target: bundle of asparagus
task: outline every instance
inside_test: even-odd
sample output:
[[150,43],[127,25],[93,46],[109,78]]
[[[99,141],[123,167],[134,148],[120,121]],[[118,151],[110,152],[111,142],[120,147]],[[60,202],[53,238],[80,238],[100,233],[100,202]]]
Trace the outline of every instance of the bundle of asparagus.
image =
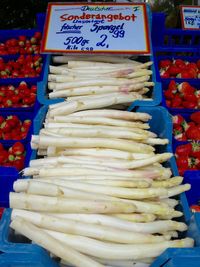
[[161,139],[154,133],[150,131],[148,122],[151,118],[148,113],[131,112],[108,109],[95,109],[76,112],[70,111],[64,116],[52,114],[50,109],[43,128],[37,136],[33,136],[31,143],[33,149],[38,149],[38,153],[44,157],[30,161],[30,167],[24,169],[24,175],[29,175],[33,179],[19,179],[14,184],[15,193],[10,193],[10,205],[13,209],[11,227],[62,259],[62,263],[69,266],[86,267],[118,266],[123,267],[136,265],[146,267],[168,247],[193,247],[193,240],[189,238],[177,239],[179,231],[184,232],[187,228],[185,223],[175,221],[174,218],[182,216],[182,212],[176,210],[177,201],[172,197],[190,189],[190,184],[181,185],[183,177],[172,177],[170,168],[166,168],[161,164],[172,157],[172,153],[157,154],[155,145],[164,145],[168,143],[168,139]]
[[63,103],[67,105],[71,102],[93,100],[91,101],[99,102],[100,107],[106,107],[118,104],[124,104],[128,105],[136,100],[153,100],[145,95],[154,85],[154,83],[149,81],[152,71],[148,69],[152,64],[152,62],[141,63],[127,58],[105,57],[93,56],[87,57],[81,56],[79,57],[53,56],[53,63],[60,64],[56,66],[50,65],[49,70],[50,73],[48,77],[48,88],[53,91],[49,93],[49,98],[67,98],[67,101]]

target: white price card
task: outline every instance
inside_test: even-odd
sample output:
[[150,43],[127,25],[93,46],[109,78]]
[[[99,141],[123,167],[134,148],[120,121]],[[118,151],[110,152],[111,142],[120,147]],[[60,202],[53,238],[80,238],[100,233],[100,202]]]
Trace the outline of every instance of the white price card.
[[182,28],[184,29],[195,30],[200,29],[200,6],[181,6],[181,16]]
[[56,53],[60,52],[73,53],[110,53],[143,54],[150,54],[150,46],[148,22],[146,6],[145,4],[128,3],[49,3],[48,6],[45,24],[43,42],[42,40],[41,52],[46,53]]

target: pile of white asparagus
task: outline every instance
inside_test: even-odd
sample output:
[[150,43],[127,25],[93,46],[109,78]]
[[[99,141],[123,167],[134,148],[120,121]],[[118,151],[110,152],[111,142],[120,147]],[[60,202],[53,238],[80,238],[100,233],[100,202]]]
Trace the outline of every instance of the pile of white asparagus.
[[68,115],[54,115],[50,109],[38,136],[32,136],[31,144],[33,149],[38,149],[38,154],[43,155],[43,158],[32,160],[29,167],[24,170],[24,175],[31,176],[32,179],[19,179],[14,184],[15,193],[10,193],[10,205],[13,209],[12,216],[11,228],[24,235],[34,242],[40,245],[61,259],[61,266],[92,267],[112,266],[117,267],[146,267],[168,247],[193,247],[193,240],[189,238],[177,239],[178,233],[186,230],[187,226],[182,222],[178,222],[172,219],[182,216],[182,212],[176,210],[177,200],[170,198],[190,189],[190,184],[181,185],[183,177],[171,177],[171,170],[161,164],[171,158],[171,153],[156,154],[155,145],[164,145],[168,143],[167,139],[160,138],[154,133],[149,130],[150,115],[146,113],[130,112],[111,109],[103,109],[83,110],[78,112],[68,111]]
[[97,107],[103,107],[114,106],[116,108],[122,108],[137,100],[153,100],[145,95],[146,93],[153,88],[154,84],[153,82],[149,81],[152,71],[148,69],[152,64],[152,62],[141,63],[128,58],[107,56],[102,57],[96,56],[85,57],[85,56],[55,56],[51,59],[56,65],[50,65],[48,79],[48,88],[53,91],[49,93],[49,98],[68,98],[60,107],[78,100],[92,102],[94,101],[99,103]]

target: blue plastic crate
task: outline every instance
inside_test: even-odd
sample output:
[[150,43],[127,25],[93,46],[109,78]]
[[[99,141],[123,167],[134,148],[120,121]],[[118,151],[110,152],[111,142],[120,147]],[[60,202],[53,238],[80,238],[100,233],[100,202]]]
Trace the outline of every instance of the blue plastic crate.
[[186,183],[190,183],[191,185],[191,190],[187,192],[186,191],[186,195],[189,205],[197,204],[197,203],[200,199],[200,189],[199,191],[200,185],[200,171],[186,171],[184,174],[184,182]]
[[34,112],[30,112],[16,111],[1,111],[0,115],[4,117],[5,119],[7,116],[14,115],[18,116],[18,117],[22,122],[27,119],[30,119],[32,122],[32,123],[25,139],[17,140],[4,140],[0,139],[0,141],[3,145],[6,144],[10,144],[10,145],[16,142],[17,141],[25,142],[30,141],[32,132],[33,131],[33,119],[35,115]]
[[[15,168],[5,167],[0,167],[0,203],[0,207],[9,207],[9,194],[12,190],[13,192],[13,183],[19,178],[19,174],[17,170]],[[6,174],[2,174],[3,171]]]
[[[8,254],[2,259],[5,260],[12,260],[14,265],[10,265],[13,266],[22,266],[27,267],[30,263],[30,267],[35,266],[32,264],[36,264],[39,267],[44,267],[48,266],[51,267],[55,267],[59,266],[55,261],[50,258],[49,254],[46,250],[39,246],[35,244],[32,244],[30,240],[20,235],[16,234],[14,234],[14,230],[13,230],[9,227],[10,221],[11,209],[5,209],[2,218],[0,222],[0,252],[7,253],[10,255],[14,254],[17,257],[8,256]],[[23,253],[26,255],[20,257],[21,253]],[[19,261],[22,265],[17,265]],[[1,259],[0,261],[0,267],[1,265]],[[4,266],[3,264],[2,267]]]
[[165,28],[165,17],[166,17],[165,13],[158,13],[154,12],[152,18],[152,34],[151,32],[153,48],[156,51],[164,51],[169,52],[172,54],[178,52],[190,52],[198,54],[200,53],[200,38],[199,31],[197,30],[187,30],[177,29]]
[[48,266],[49,267],[59,267],[59,265],[52,260],[47,253],[37,252],[36,253],[32,252],[26,253],[27,252],[24,252],[20,253],[4,253],[0,255],[0,267],[44,267]]
[[9,39],[13,39],[11,38],[17,39],[21,35],[28,37],[29,40],[35,33],[36,32],[41,30],[37,29],[18,29],[16,30],[0,30],[0,43],[4,43]]
[[170,248],[166,250],[149,266],[152,267],[190,267],[188,266],[195,267],[199,267],[200,261],[200,249],[198,248]]
[[191,62],[195,62],[200,59],[200,56],[172,56],[168,55],[156,56],[156,55],[154,56],[155,62],[156,77],[158,81],[162,81],[169,82],[173,79],[174,80],[178,83],[180,83],[186,81],[190,83],[195,82],[199,83],[200,79],[198,78],[192,79],[174,78],[162,78],[160,77],[159,66],[159,62],[162,60],[167,59],[171,60],[176,59],[181,59],[185,61]]
[[46,13],[37,13],[36,15],[36,19],[37,27],[42,33],[43,31],[44,26],[46,15]]
[[[16,78],[9,78],[3,79],[2,77],[2,80],[7,80],[8,83],[12,83],[14,81],[19,83],[25,79],[26,79],[26,82],[34,82],[32,83],[37,82],[43,80],[45,73],[44,71],[46,63],[46,55],[42,54],[40,55],[42,58],[42,70],[40,74],[38,76],[34,77],[30,77]],[[17,60],[20,55],[19,54],[17,55],[10,55],[0,56],[5,60],[3,61],[8,62],[10,60]],[[25,57],[28,55],[24,55]]]
[[[40,106],[39,101],[38,103],[37,98],[36,96],[36,100],[34,105],[30,107],[26,107],[12,108],[13,107],[0,108],[0,112],[3,111],[10,112],[15,111],[32,112],[36,113]],[[4,86],[13,85],[15,88],[19,86],[20,82],[17,82],[15,78],[13,81],[9,81],[12,79],[0,79],[0,86],[6,85]],[[30,87],[33,85],[36,85],[37,87],[37,80],[35,81],[26,81],[26,78],[24,78],[23,81],[25,81],[30,89]]]
[[[39,82],[38,85],[38,92],[37,94],[39,103],[43,104],[44,105],[48,105],[60,102],[62,102],[66,99],[63,98],[51,99],[48,98],[48,93],[49,91],[47,87],[48,83],[48,77],[49,69],[49,65],[52,64],[51,57],[52,56],[48,55],[46,61],[47,65],[46,63],[44,73],[44,77],[43,81]],[[130,107],[131,109],[135,107],[136,106],[155,106],[160,104],[162,96],[161,95],[161,86],[160,82],[156,82],[155,67],[153,63],[152,69],[153,73],[152,80],[155,84],[154,88],[152,90],[151,88],[153,101],[148,101],[140,100],[134,101]],[[151,61],[154,61],[152,55],[150,58]],[[143,58],[142,58],[143,60],[145,59]]]

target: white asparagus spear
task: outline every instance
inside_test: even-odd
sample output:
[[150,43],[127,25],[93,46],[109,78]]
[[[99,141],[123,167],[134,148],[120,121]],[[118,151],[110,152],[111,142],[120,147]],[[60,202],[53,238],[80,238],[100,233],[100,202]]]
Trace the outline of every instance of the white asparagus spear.
[[153,156],[146,159],[126,161],[127,160],[120,160],[114,159],[110,160],[106,159],[92,159],[92,157],[84,156],[62,156],[58,157],[57,161],[62,164],[67,163],[73,163],[73,159],[74,159],[74,163],[80,163],[85,161],[85,162],[89,161],[91,165],[92,164],[101,165],[111,167],[118,167],[126,169],[131,169],[138,168],[150,165],[156,162],[164,162],[171,158],[174,155],[171,153],[161,153],[163,154],[159,154],[153,155]]
[[33,195],[22,193],[13,193],[11,192],[9,196],[10,202],[10,207],[15,208],[40,211],[45,211],[63,213],[83,212],[86,213],[117,213],[121,212],[126,213],[130,213],[135,211],[134,205],[129,203],[123,203],[119,201],[105,201],[85,200],[67,199],[55,197],[51,197],[43,196]]
[[[182,184],[184,185],[179,185],[168,189],[168,197],[172,197],[173,196],[178,195],[186,191],[189,191],[191,189],[191,185],[189,184]],[[159,197],[162,198],[162,196]]]
[[97,99],[86,99],[81,101],[79,100],[73,101],[59,107],[53,109],[48,112],[49,116],[62,115],[67,115],[75,112],[78,111],[89,109],[97,108],[101,108],[117,104],[125,103],[134,101],[137,99],[133,96],[131,96],[128,94],[119,93],[119,95],[117,96],[115,96],[105,99],[105,97],[100,97]]
[[[179,203],[179,201],[175,199],[165,198],[167,199],[159,199],[160,202],[167,203],[170,207],[175,208]],[[176,178],[175,176],[174,178]]]
[[84,61],[68,61],[68,67],[71,68],[77,68],[75,67],[82,68],[88,68],[88,67],[92,68],[97,66],[99,68],[109,66],[114,66],[127,67],[131,66],[135,67],[144,68],[152,65],[154,63],[150,61],[145,63],[133,63],[133,61],[125,62],[127,63],[112,64],[100,62]]
[[110,55],[102,56],[102,55],[100,56],[96,55],[98,56],[90,55],[89,57],[87,56],[81,55],[83,56],[75,56],[64,55],[60,56],[53,56],[52,59],[54,63],[67,63],[72,60],[74,61],[78,60],[79,61],[88,61],[88,59],[91,61],[95,61],[109,63],[129,63],[131,62],[133,64],[141,65],[141,63],[137,61],[132,60],[127,57],[119,56],[108,56]]
[[69,148],[96,148],[98,147],[103,148],[120,149],[131,152],[138,152],[143,151],[144,153],[153,152],[154,148],[152,146],[122,139],[118,139],[98,138],[94,138],[72,137],[65,137],[59,138],[47,136],[37,136],[33,135],[30,143],[36,146],[45,148],[51,145],[58,147]]
[[[25,181],[23,179],[15,182],[14,187],[16,192],[21,192],[21,186],[24,190],[24,183],[26,188],[27,193],[31,194],[63,197],[67,197],[72,198],[76,197],[78,198],[87,199],[87,195],[82,193],[86,192],[90,193],[93,192],[86,189],[89,188],[94,187],[95,184],[85,183],[81,180],[81,181],[76,180],[74,181],[70,181],[58,179],[53,180],[49,179],[43,179],[31,180]],[[131,189],[124,186],[124,181],[122,186],[120,187],[112,185],[107,185],[105,182],[105,185],[97,185],[96,187],[99,188],[93,191],[98,194],[97,195],[96,199],[103,200],[103,195],[107,195],[111,196],[131,199],[132,198],[139,199],[139,197],[135,197],[134,193],[136,194],[139,190],[138,188],[142,189],[143,188],[148,188],[149,184],[142,181],[141,182],[142,187],[141,187],[139,182],[132,182]],[[88,199],[95,199],[89,193],[88,195]],[[100,188],[105,188],[105,193],[98,189]],[[77,193],[72,191],[76,190],[75,185],[77,185]],[[109,189],[112,190],[112,193],[107,192]],[[128,198],[128,192],[131,196]],[[142,193],[144,194],[147,189]],[[74,190],[69,190],[73,188]],[[142,185],[145,184],[145,187]],[[73,193],[74,193],[74,197],[73,197]],[[82,184],[82,189],[81,187]]]
[[31,180],[25,179],[18,179],[14,184],[14,188],[15,192],[24,192],[35,195],[59,197],[68,198],[73,198],[89,200],[119,200],[117,199],[113,199],[108,197],[106,198],[104,194],[94,194],[91,192],[86,192],[81,190],[73,189],[68,187],[60,186],[54,184],[46,183],[42,180],[36,179]]
[[80,182],[99,185],[104,185],[117,187],[134,188],[146,188],[151,186],[151,183],[149,183],[143,180],[142,179],[140,183],[140,180],[126,180],[110,179],[104,178],[106,179],[99,179],[101,180],[95,179],[76,179],[76,182]]
[[24,220],[20,218],[17,218],[11,222],[10,227],[16,231],[24,235],[39,245],[53,253],[55,255],[67,261],[68,261],[78,267],[82,267],[83,265],[86,267],[101,267],[105,266],[101,264],[82,254],[71,248],[71,246],[66,245],[54,238],[46,232],[40,228],[37,227],[31,223]]
[[183,180],[183,177],[179,176],[175,176],[177,177],[173,177],[169,179],[161,181],[152,181],[152,187],[173,187],[181,184]]
[[111,158],[125,159],[130,160],[148,158],[150,157],[155,154],[151,153],[132,153],[124,151],[117,150],[111,149],[99,149],[101,148],[93,149],[79,149],[73,148],[75,149],[68,149],[56,152],[58,155],[69,156],[87,156],[98,157]]
[[[105,180],[109,182],[113,181],[123,183],[121,182],[131,181],[131,183],[135,183],[135,186],[139,181],[140,187],[148,187],[152,184],[152,180],[148,178],[140,178],[136,179],[130,178],[111,175],[110,176],[106,175],[74,175],[70,176],[69,175],[65,176],[62,176],[56,177],[62,180],[75,180],[90,183],[95,183],[96,181],[100,182],[101,180],[102,182]],[[53,179],[57,178],[53,176],[46,177],[42,177],[35,175],[37,176],[33,176],[33,179],[42,179],[40,180],[47,179]]]
[[145,140],[145,139],[149,140],[147,134],[140,134],[129,131],[130,132],[124,131],[119,131],[121,130],[115,131],[105,129],[79,128],[60,128],[56,129],[44,129],[40,130],[40,135],[58,136],[65,137],[98,137],[117,138],[133,140]]
[[166,240],[164,236],[155,236],[151,234],[139,232],[135,232],[114,227],[115,226],[108,226],[104,224],[88,223],[88,221],[83,221],[53,216],[48,215],[35,212],[22,211],[18,210],[17,211],[13,211],[12,219],[15,219],[16,217],[20,217],[28,221],[41,228],[57,231],[58,232],[81,235],[102,240],[109,241],[116,243],[133,244],[158,243],[162,242]]
[[50,171],[46,168],[44,167],[39,169],[37,168],[28,168],[28,167],[23,170],[25,176],[34,175],[38,175],[42,178],[43,177],[55,176],[56,177],[68,175],[70,176],[75,175],[73,176],[82,175],[92,175],[97,176],[95,175],[108,176],[116,176],[121,178],[123,177],[135,179],[137,180],[139,178],[146,180],[147,179],[155,179],[161,176],[161,174],[159,170],[150,170],[152,171],[146,170],[148,171],[142,170],[131,170],[111,169],[110,172],[107,168],[107,170],[100,170],[95,169],[95,166],[87,167],[78,167],[74,168],[75,166],[71,167],[54,167],[50,169]]
[[68,70],[64,67],[60,66],[56,66],[50,65],[49,68],[49,73],[56,74],[66,74],[67,75],[68,74]]
[[85,253],[89,255],[105,259],[105,258],[109,259],[118,260],[134,260],[146,257],[156,257],[162,253],[166,249],[170,247],[193,247],[194,243],[193,239],[189,238],[171,241],[167,241],[156,244],[121,245],[108,242],[104,242],[96,240],[89,238],[78,236],[59,233],[51,231],[47,231],[50,233],[56,238],[64,243],[68,244],[70,243],[72,247],[76,247],[78,251]]
[[[137,92],[127,92],[129,93],[121,92],[115,92],[100,94],[95,94],[97,95],[91,94],[92,95],[75,96],[67,97],[67,101],[68,103],[73,101],[80,100],[80,101],[89,99],[93,99],[93,100],[104,97],[104,98],[108,97],[117,97],[122,94],[127,94],[130,98],[133,97],[137,100],[147,100],[142,96],[143,90],[142,93],[139,91]],[[146,89],[141,89],[144,90],[145,90],[146,93]],[[149,97],[148,100],[151,100]],[[129,101],[130,103],[132,102],[130,101]]]
[[128,127],[132,128],[149,129],[149,125],[148,123],[136,122],[125,121],[121,119],[117,119],[96,117],[95,116],[91,117],[79,116],[81,117],[75,116],[76,117],[68,116],[54,116],[53,121],[58,122],[77,123],[95,125],[106,125],[113,126]]
[[95,78],[107,78],[105,77],[114,78],[127,78],[129,79],[136,78],[149,75],[153,75],[151,70],[141,69],[136,70],[133,68],[120,68],[118,69],[111,70],[107,70],[95,69],[97,70],[88,71],[88,69],[77,70],[73,69],[67,69],[68,73],[69,74],[63,73],[62,75],[62,71],[58,74],[49,74],[48,79],[49,81],[62,82],[69,82],[73,81],[78,80],[78,77],[82,80],[90,79]]
[[137,223],[146,222],[150,222],[155,221],[156,217],[154,214],[140,213],[125,214],[121,213],[122,214],[111,214],[112,217],[120,218],[121,219],[132,222],[139,222]]
[[60,83],[66,82],[70,82],[79,81],[91,79],[93,77],[89,76],[85,75],[85,76],[72,75],[68,74],[49,74],[48,77],[48,81],[51,82],[56,82],[54,83],[62,82]]
[[[128,231],[133,232],[131,231],[136,232],[149,234],[153,234],[170,231],[183,231],[187,230],[187,226],[183,223],[170,220],[160,221],[147,222],[143,223],[130,222],[120,218],[116,218],[109,215],[95,214],[60,214],[52,213],[47,215],[54,217],[62,219],[61,220],[61,221],[65,219],[67,220],[71,220],[82,223],[88,223],[91,227],[95,225],[105,226],[112,227],[115,229],[119,229]],[[18,216],[23,216],[23,213],[24,215],[30,218],[35,216],[31,216],[30,217],[31,213],[27,211],[14,210],[13,213],[13,217]],[[45,217],[40,217],[40,220],[45,219]],[[34,214],[37,216],[39,217],[39,215]],[[155,240],[156,241],[160,239]],[[162,225],[164,224],[165,226]]]
[[69,115],[67,115],[71,117],[76,116],[84,116],[91,117],[89,116],[102,117],[106,117],[116,119],[130,120],[131,121],[140,120],[145,122],[151,119],[151,116],[147,113],[137,112],[119,111],[120,110],[105,109],[97,110],[99,109],[94,109],[92,110],[80,111]]
[[49,93],[49,98],[67,97],[72,96],[94,95],[104,94],[106,93],[123,92],[129,92],[138,91],[144,87],[144,85],[143,83],[140,83],[131,85],[123,86],[101,86],[83,87],[70,89],[54,91]]
[[85,80],[85,79],[78,81],[67,82],[61,83],[57,83],[49,82],[48,84],[48,88],[54,90],[72,89],[73,88],[88,86],[107,86],[111,85],[119,86],[136,84],[142,82],[144,82],[149,81],[150,77],[151,76],[141,76],[143,77],[133,78],[135,79],[116,78],[108,78],[88,79]]
[[105,130],[118,131],[130,131],[134,133],[143,134],[147,135],[150,138],[154,138],[158,137],[152,132],[148,130],[137,128],[124,127],[116,126],[97,125],[84,124],[78,123],[68,123],[50,122],[54,119],[51,118],[47,118],[49,119],[46,119],[44,124],[44,128],[48,130],[50,129],[54,129],[54,131],[57,131],[57,129],[70,128],[78,128],[85,129],[83,128],[92,129],[101,130],[101,129]]
[[64,186],[74,189],[84,190],[83,191],[96,193],[103,194],[120,198],[130,199],[134,199],[139,200],[147,198],[159,197],[160,196],[167,197],[168,191],[164,188],[139,188],[141,189],[135,188],[126,188],[110,186],[89,184],[74,181],[70,181],[58,179],[51,180],[53,179],[44,179],[43,181],[46,183],[50,183],[66,187]]
[[144,143],[151,145],[154,145],[152,146],[157,145],[164,145],[169,144],[169,140],[168,139],[154,138],[149,137],[149,138],[146,139]]

